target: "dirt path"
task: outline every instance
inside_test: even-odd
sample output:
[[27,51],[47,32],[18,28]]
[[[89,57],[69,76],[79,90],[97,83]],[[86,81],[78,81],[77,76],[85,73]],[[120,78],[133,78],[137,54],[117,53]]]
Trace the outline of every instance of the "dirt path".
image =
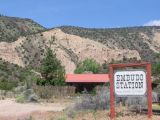
[[0,120],[3,118],[3,119],[6,118],[5,120],[7,120],[7,118],[12,118],[22,116],[28,115],[33,112],[40,111],[38,112],[43,112],[52,111],[57,112],[55,111],[60,111],[64,110],[67,106],[69,104],[65,103],[57,103],[59,102],[53,103],[26,103],[22,104],[20,103],[16,103],[15,100],[0,100]]

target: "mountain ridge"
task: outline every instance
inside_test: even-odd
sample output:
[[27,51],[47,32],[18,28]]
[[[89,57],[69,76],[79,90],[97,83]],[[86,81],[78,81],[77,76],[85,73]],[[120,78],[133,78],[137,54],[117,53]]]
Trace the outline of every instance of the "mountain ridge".
[[47,28],[45,28],[39,24],[35,22],[31,19],[25,18],[12,17],[4,16],[0,16],[0,42],[14,42],[18,37],[23,36],[30,34],[33,34],[44,30]]
[[[77,64],[87,58],[92,58],[101,64],[105,62],[109,63],[115,61],[122,61],[128,59],[140,60],[141,61],[156,62],[157,58],[156,55],[159,54],[160,48],[160,27],[154,26],[150,27],[148,26],[141,27],[108,28],[88,28],[69,26],[62,26],[50,29],[45,29],[44,27],[40,26],[36,23],[30,23],[29,28],[31,25],[30,32],[24,31],[24,34],[18,33],[14,39],[9,39],[5,40],[6,38],[2,40],[0,38],[0,58],[11,63],[17,64],[23,67],[30,65],[33,67],[39,67],[48,47],[50,47],[50,41],[52,41],[53,35],[56,39],[51,46],[51,49],[56,52],[57,58],[61,61],[63,66],[65,66],[67,73],[73,73],[74,69],[75,69]],[[20,23],[25,20],[32,22],[32,20],[28,19],[23,19],[19,21],[17,19],[19,18],[14,18],[18,23],[14,25],[22,24]],[[38,27],[36,28],[32,31],[32,27]],[[0,28],[2,28],[2,24],[0,24]],[[5,35],[3,36],[0,37],[5,37]]]
[[[159,48],[159,43],[158,46],[154,45],[155,46],[150,48],[150,47],[151,44],[155,44],[150,42],[154,42],[152,41],[155,34],[156,33],[160,34],[160,26],[150,26],[138,27],[134,27],[128,28],[130,27],[120,28],[115,28],[103,29],[99,29],[93,28],[95,29],[88,28],[74,27],[73,26],[65,27],[63,26],[59,28],[66,33],[81,36],[79,37],[89,38],[91,39],[99,42],[114,49],[116,49],[116,47],[123,49],[129,48],[127,49],[137,50],[140,54],[143,59],[143,60],[148,61],[154,62],[155,57],[154,52],[156,52],[158,53],[160,49]],[[155,51],[151,48],[153,48],[156,46],[159,49]],[[149,54],[151,54],[151,56],[147,56],[146,53]],[[155,42],[158,40],[154,41]],[[142,51],[141,49],[142,47]]]

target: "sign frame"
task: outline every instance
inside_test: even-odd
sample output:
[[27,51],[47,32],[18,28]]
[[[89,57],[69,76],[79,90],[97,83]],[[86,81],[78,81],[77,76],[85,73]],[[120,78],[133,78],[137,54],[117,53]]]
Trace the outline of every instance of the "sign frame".
[[152,90],[151,75],[151,64],[148,62],[144,62],[142,63],[137,63],[121,64],[110,64],[109,66],[109,70],[110,86],[110,116],[112,120],[114,120],[116,116],[115,111],[115,98],[114,83],[114,70],[118,68],[122,68],[135,67],[145,67],[146,72],[146,76],[147,90],[147,96],[148,112],[148,118],[151,118],[152,116]]

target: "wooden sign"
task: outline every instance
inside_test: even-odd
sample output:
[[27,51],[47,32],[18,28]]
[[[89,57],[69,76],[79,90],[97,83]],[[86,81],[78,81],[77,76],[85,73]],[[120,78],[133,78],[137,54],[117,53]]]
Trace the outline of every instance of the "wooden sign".
[[[112,120],[115,119],[116,114],[115,113],[115,93],[118,95],[127,97],[125,96],[133,95],[135,96],[144,95],[147,90],[147,94],[148,112],[148,118],[151,118],[152,116],[152,95],[151,78],[151,65],[152,64],[144,62],[146,63],[142,63],[124,64],[110,64],[109,67],[110,88],[110,116]],[[143,70],[139,70],[135,69],[135,71],[131,70],[132,71],[127,71],[119,70],[116,72],[115,72],[117,69],[128,68],[130,67],[131,68],[139,67],[143,67],[144,68],[144,72]]]

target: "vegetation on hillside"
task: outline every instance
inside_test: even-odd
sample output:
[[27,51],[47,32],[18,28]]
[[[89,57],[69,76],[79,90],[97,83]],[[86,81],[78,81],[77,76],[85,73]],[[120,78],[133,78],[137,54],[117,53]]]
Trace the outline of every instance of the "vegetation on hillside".
[[20,36],[24,36],[26,35],[35,33],[45,30],[45,28],[40,25],[32,20],[31,19],[23,18],[25,19],[14,17],[9,17],[1,15],[0,18],[0,42],[12,42],[16,40]]
[[45,56],[46,50],[48,48],[45,44],[45,40],[41,34],[40,33],[38,34],[26,36],[26,40],[24,41],[22,45],[17,47],[16,50],[17,51],[20,58],[22,58],[23,63],[27,66],[29,65],[33,67],[35,69],[39,67],[40,67],[43,57]]
[[10,90],[19,85],[23,85],[27,83],[34,78],[33,75],[34,77],[33,72],[32,74],[28,68],[23,68],[18,66],[18,65],[3,61],[4,60],[0,60],[0,89],[6,90]]
[[124,57],[123,60],[119,61],[114,61],[114,60],[110,63],[105,62],[102,64],[98,64],[100,63],[96,62],[96,60],[89,58],[88,58],[81,62],[77,64],[77,66],[74,72],[75,73],[79,74],[87,72],[91,72],[95,74],[95,73],[102,74],[109,73],[109,64],[113,64],[124,63],[137,63],[142,61],[138,61],[136,60],[138,59],[134,58],[129,59]]
[[[87,28],[68,26],[63,26],[59,28],[64,32],[70,34],[77,35],[81,37],[88,38],[92,40],[97,41],[103,44],[112,49],[117,49],[115,48],[124,49],[137,50],[140,54],[143,60],[148,61],[154,62],[155,60],[155,55],[154,51],[150,49],[149,45],[144,41],[149,41],[147,42],[151,43],[155,31],[158,31],[159,33],[160,28],[159,26],[147,27],[137,27],[115,28],[103,29]],[[144,36],[146,35],[147,37]]]
[[[57,85],[62,83],[55,83],[60,81],[57,81],[54,79],[61,79],[63,84],[64,78],[64,73],[65,73],[64,69],[61,65],[60,61],[57,60],[54,52],[52,56],[55,58],[50,59],[51,66],[57,64],[54,68],[56,69],[52,70],[50,68],[51,77],[44,68],[46,66],[50,67],[47,56],[47,54],[52,54],[51,52],[45,44],[45,40],[42,34],[38,32],[42,31],[46,29],[32,20],[28,19],[24,19],[13,17],[9,17],[0,15],[0,42],[4,41],[9,42],[15,41],[19,36],[26,36],[26,39],[20,47],[19,45],[16,49],[19,54],[19,58],[20,57],[26,66],[31,65],[33,69],[38,70],[39,66],[41,68],[40,72],[41,72],[44,79],[41,79],[39,84],[48,84]],[[137,50],[140,54],[143,60],[154,62],[152,71],[154,76],[160,74],[160,65],[157,58],[159,57],[150,48],[147,43],[142,40],[144,39],[149,42],[151,42],[155,31],[159,31],[160,27],[143,27],[121,28],[99,29],[89,28],[85,28],[68,26],[63,26],[59,28],[64,32],[70,34],[77,35],[81,37],[88,38],[102,43],[110,48],[115,49],[116,47],[122,49],[126,49]],[[0,60],[0,65],[4,67],[0,67],[0,79],[2,82],[2,84],[8,84],[9,87],[11,85],[5,82],[10,81],[14,82],[12,86],[17,86],[17,82],[13,81],[22,81],[26,78],[23,78],[26,69],[17,66]],[[70,54],[72,60],[77,66],[75,73],[82,73],[86,71],[90,71],[94,73],[108,73],[108,65],[109,64],[105,63],[101,65],[92,59],[88,59],[78,64],[78,60],[78,57],[68,50],[63,49]],[[56,70],[57,68],[59,72],[56,74],[61,74],[63,78],[53,78]],[[143,33],[148,36],[146,37],[139,33]],[[50,53],[48,52],[46,53],[46,50],[50,51]],[[124,60],[120,62],[125,62],[125,58]],[[35,35],[28,35],[29,34],[34,34]],[[34,45],[32,43],[34,39]],[[38,33],[37,35],[33,33]],[[46,57],[44,59],[45,53]],[[45,81],[48,80],[48,82]],[[1,85],[4,86],[6,85]]]

